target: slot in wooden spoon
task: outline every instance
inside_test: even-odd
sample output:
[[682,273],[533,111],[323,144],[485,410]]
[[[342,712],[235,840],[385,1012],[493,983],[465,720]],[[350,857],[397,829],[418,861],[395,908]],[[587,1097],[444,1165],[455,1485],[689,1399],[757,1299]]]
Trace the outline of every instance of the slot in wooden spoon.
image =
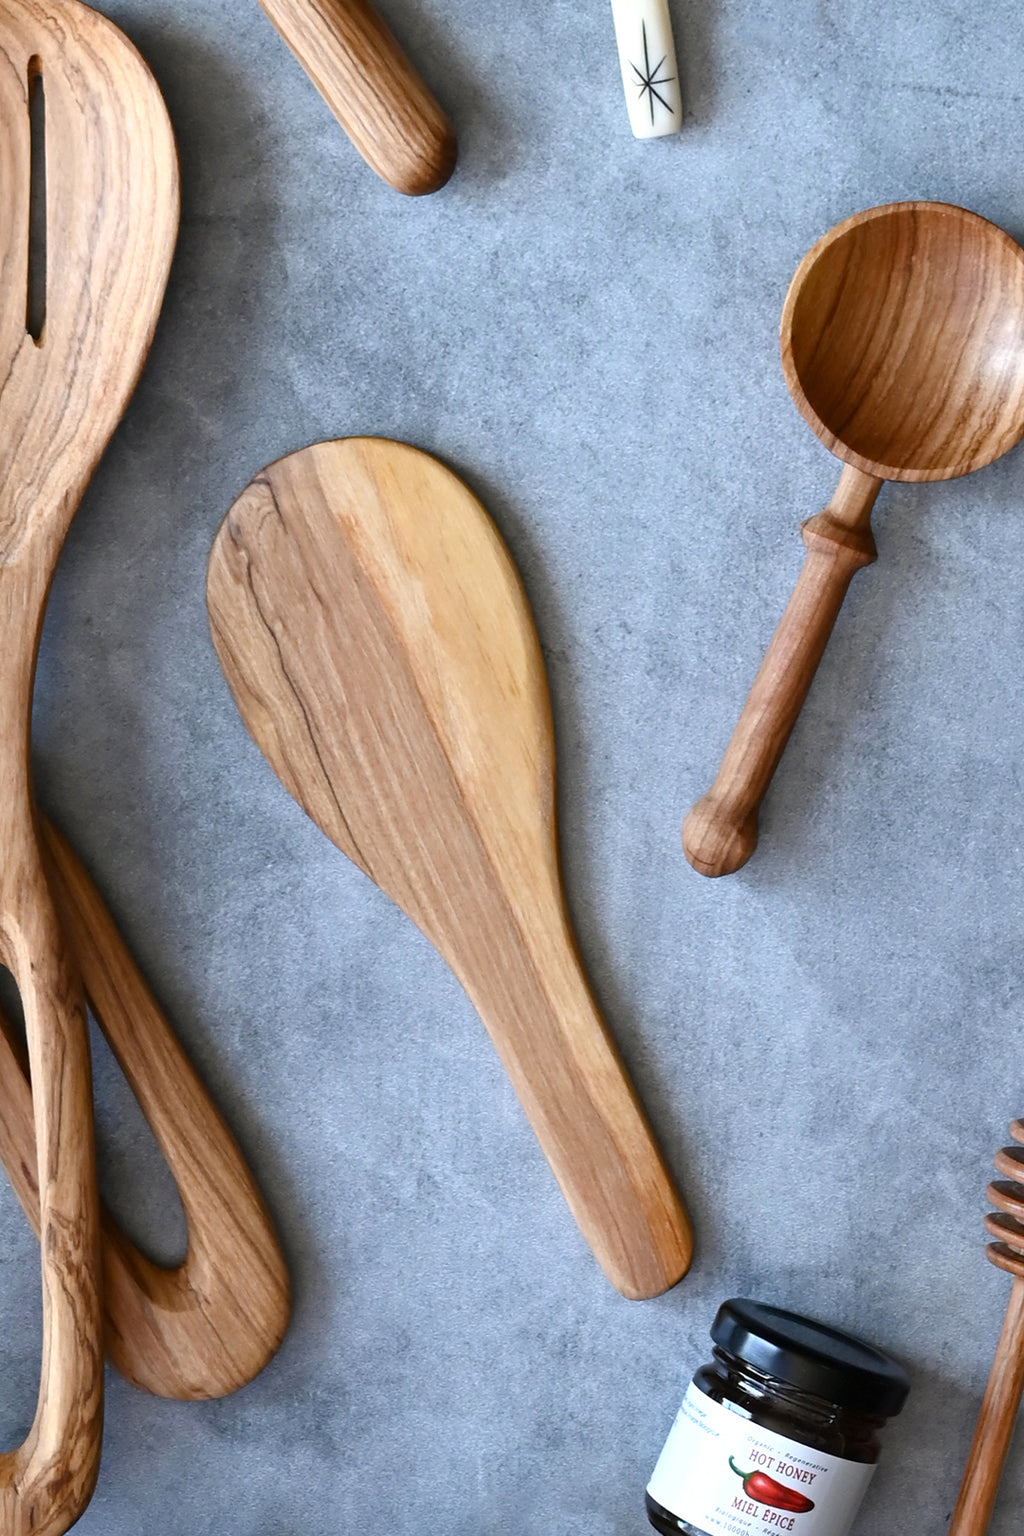
[[215,646],[244,722],[287,788],[324,832],[410,916],[452,966],[487,1027],[574,1215],[608,1277],[627,1297],[651,1296],[673,1285],[689,1266],[692,1244],[685,1212],[583,974],[562,891],[555,829],[553,737],[545,670],[526,598],[513,563],[486,512],[461,482],[438,462],[406,445],[374,438],[320,444],[277,462],[257,477],[231,508],[215,540],[208,571],[208,607]]
[[[184,1262],[172,1268],[159,1267],[138,1250],[105,1207],[101,1207],[106,1348],[112,1363],[136,1386],[165,1397],[198,1400],[224,1395],[246,1384],[263,1368],[283,1339],[290,1311],[288,1274],[270,1218],[239,1148],[146,985],[84,866],[51,823],[41,823],[47,874],[59,916],[93,1011],[175,1177],[185,1215],[189,1242]],[[39,1200],[30,1088],[22,1055],[9,1022],[0,1015],[0,1158],[37,1236],[39,1231]]]

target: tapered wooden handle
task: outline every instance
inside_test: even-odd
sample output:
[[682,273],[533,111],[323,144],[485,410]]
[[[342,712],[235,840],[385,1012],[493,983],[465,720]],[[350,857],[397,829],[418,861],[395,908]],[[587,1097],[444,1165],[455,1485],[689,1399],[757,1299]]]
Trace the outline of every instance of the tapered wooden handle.
[[76,971],[68,959],[19,786],[8,781],[13,803],[26,814],[7,819],[0,896],[0,958],[17,982],[24,1010],[29,1062],[34,1087],[34,1142],[26,1152],[39,1184],[42,1280],[42,1368],[36,1416],[28,1437],[19,1448],[0,1457],[0,1532],[7,1536],[60,1536],[84,1512],[98,1473],[102,1424],[103,1370],[99,1221],[93,1140],[90,1064],[84,1010]]
[[807,557],[793,593],[758,672],[711,789],[694,805],[683,824],[683,846],[687,858],[697,872],[713,877],[732,873],[748,861],[756,846],[758,810],[801,709],[854,573],[877,556],[870,528],[871,509],[883,482],[845,465],[835,497],[826,509],[801,526]]
[[982,1536],[987,1529],[994,1506],[1004,1462],[1010,1445],[1024,1387],[1024,1279],[1019,1278],[1014,1281],[1010,1299],[949,1530],[949,1536]]
[[454,134],[446,117],[369,0],[259,0],[264,10],[316,85],[356,147],[376,173],[401,192],[414,196],[433,192],[445,184],[454,169],[457,149]]
[[[141,1106],[177,1182],[188,1230],[187,1256],[179,1267],[162,1268],[143,1256],[104,1207],[102,1215],[106,1347],[113,1363],[133,1384],[163,1396],[189,1400],[221,1396],[246,1384],[262,1369],[282,1339],[289,1316],[289,1282],[284,1260],[263,1201],[237,1146],[148,989],[87,872],[57,830],[44,821],[42,831],[48,878],[63,928],[97,1019]],[[31,1092],[16,1045],[0,1017],[0,1157],[34,1229],[39,1232],[39,1189],[35,1174]]]

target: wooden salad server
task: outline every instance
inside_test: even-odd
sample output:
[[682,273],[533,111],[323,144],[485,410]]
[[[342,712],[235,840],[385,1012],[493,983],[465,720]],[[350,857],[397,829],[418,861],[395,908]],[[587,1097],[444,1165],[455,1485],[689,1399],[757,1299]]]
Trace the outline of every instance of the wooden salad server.
[[209,562],[207,598],[214,644],[245,724],[291,794],[334,843],[405,911],[451,965],[485,1023],[577,1222],[607,1275],[625,1296],[658,1295],[682,1277],[692,1257],[689,1224],[644,1114],[595,1004],[580,962],[562,889],[555,827],[553,734],[544,663],[519,575],[490,518],[470,491],[437,460],[402,443],[356,437],[317,445],[271,464],[238,498],[218,532]]
[[985,1250],[991,1262],[1014,1276],[1009,1303],[949,1530],[949,1536],[982,1536],[988,1527],[1024,1389],[1024,1144],[1024,1120],[1013,1121],[1009,1133],[1017,1145],[1003,1148],[995,1157],[995,1167],[1003,1177],[988,1186],[987,1197],[999,1212],[986,1217],[985,1226],[995,1240]]
[[115,27],[77,0],[1,0],[0,9],[0,483],[0,960],[12,973],[22,999],[33,1088],[35,1157],[40,1195],[43,1348],[39,1395],[33,1426],[21,1447],[0,1455],[0,1530],[7,1536],[58,1536],[80,1515],[94,1486],[100,1448],[103,1378],[99,1229],[92,1127],[89,1057],[81,988],[50,897],[38,845],[29,763],[30,712],[37,647],[49,584],[71,517],[138,377],[156,325],[178,225],[178,171],[172,131],[158,87],[137,52]]
[[[147,987],[85,868],[51,823],[42,820],[44,862],[59,917],[92,1009],[147,1119],[177,1183],[188,1230],[188,1250],[181,1265],[165,1269],[143,1256],[101,1204],[106,1348],[112,1363],[135,1385],[162,1396],[192,1400],[222,1396],[248,1383],[265,1365],[284,1337],[290,1310],[288,1273],[269,1215],[239,1149]],[[31,1090],[13,1026],[0,1013],[0,1159],[37,1234],[40,1229]]]
[[683,825],[683,848],[692,867],[709,877],[731,873],[747,862],[757,843],[757,812],[802,706],[853,574],[877,555],[870,525],[872,507],[885,480],[919,482],[957,478],[985,466],[1013,447],[1024,434],[1024,252],[999,228],[965,209],[940,203],[908,202],[873,208],[836,225],[803,259],[790,287],[781,324],[782,363],[788,387],[800,411],[826,446],[845,463],[830,506],[802,526],[808,557],[763,661],[710,791],[692,808]]
[[436,101],[369,0],[260,0],[263,9],[305,70],[362,156],[379,176],[405,195],[423,195],[437,190],[447,182],[456,164],[457,147],[454,132]]

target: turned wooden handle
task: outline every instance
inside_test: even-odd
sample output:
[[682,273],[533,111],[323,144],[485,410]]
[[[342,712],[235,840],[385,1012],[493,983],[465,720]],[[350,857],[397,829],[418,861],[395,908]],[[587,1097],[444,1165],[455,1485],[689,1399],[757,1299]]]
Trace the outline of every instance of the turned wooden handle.
[[[242,1155],[138,971],[99,894],[75,853],[51,824],[42,823],[45,868],[61,922],[96,1017],[148,1121],[177,1182],[188,1230],[188,1249],[182,1265],[164,1269],[142,1255],[106,1209],[101,1207],[107,1352],[118,1369],[137,1386],[166,1397],[192,1400],[221,1396],[246,1384],[264,1367],[282,1339],[289,1316],[289,1277],[269,1216]],[[0,1016],[0,1157],[31,1224],[39,1232],[39,1190],[35,1171],[31,1090],[10,1027]]]
[[683,824],[683,846],[688,861],[700,873],[713,877],[731,873],[747,862],[757,844],[757,813],[807,694],[855,571],[874,560],[877,553],[870,529],[871,510],[883,481],[845,465],[834,498],[825,510],[801,526],[807,556],[795,588],[756,677],[711,789],[692,808]]
[[446,116],[369,0],[260,0],[262,7],[328,103],[346,133],[375,172],[401,192],[412,195],[431,193],[446,184],[454,168],[458,146]]
[[989,1524],[1024,1389],[1024,1278],[1014,1280],[1010,1299],[949,1530],[948,1536],[982,1536]]

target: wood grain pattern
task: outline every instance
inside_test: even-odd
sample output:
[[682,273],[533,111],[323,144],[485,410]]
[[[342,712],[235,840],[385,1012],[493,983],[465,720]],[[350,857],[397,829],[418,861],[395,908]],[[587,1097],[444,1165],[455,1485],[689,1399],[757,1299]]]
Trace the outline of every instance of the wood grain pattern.
[[[246,1384],[263,1368],[282,1340],[290,1313],[289,1278],[269,1215],[239,1149],[147,987],[83,865],[54,827],[42,822],[47,874],[59,917],[92,1009],[151,1127],[177,1183],[188,1227],[186,1259],[174,1268],[159,1267],[139,1252],[105,1207],[101,1207],[106,1348],[111,1361],[134,1385],[173,1399],[203,1399],[224,1395]],[[39,1199],[35,1165],[31,1092],[11,1024],[0,1015],[0,1157],[37,1235],[39,1230]]]
[[[155,327],[177,228],[178,184],[173,135],[156,85],[134,48],[107,21],[76,1],[4,0],[0,13],[0,421],[0,877],[0,960],[12,971],[22,995],[34,1096],[35,1158],[40,1196],[43,1332],[41,1383],[35,1419],[24,1445],[0,1456],[0,1530],[7,1536],[55,1536],[73,1523],[87,1503],[97,1472],[102,1412],[102,1339],[99,1232],[92,1135],[89,1062],[80,984],[66,950],[40,860],[29,771],[29,724],[35,657],[47,591],[70,518],[138,376]],[[27,83],[41,73],[45,92],[47,282],[45,326],[37,343],[26,329],[30,150]]]
[[613,1283],[627,1296],[650,1296],[676,1283],[691,1262],[691,1238],[686,1216],[583,973],[562,891],[555,824],[553,736],[545,672],[525,594],[505,547],[485,511],[460,481],[435,460],[405,445],[372,438],[321,444],[275,463],[255,480],[232,507],[214,543],[208,574],[208,605],[215,646],[246,725],[291,793],[332,840],[412,918],[450,964],[482,1016],[583,1234]]
[[444,113],[369,0],[260,0],[262,7],[323,96],[352,142],[377,174],[405,195],[423,195],[437,190],[447,182],[454,168],[457,150],[455,136]]
[[940,203],[908,202],[871,209],[837,225],[804,258],[789,289],[781,324],[782,365],[793,400],[819,437],[845,464],[836,494],[826,511],[803,525],[807,562],[749,696],[712,788],[690,811],[683,826],[683,849],[695,870],[710,877],[728,874],[743,866],[757,845],[757,811],[793,728],[855,570],[876,558],[869,516],[884,480],[927,481],[958,477],[983,467],[1015,445],[1024,433],[1024,252],[1002,230],[964,209]]
[[949,1536],[982,1536],[988,1528],[1024,1390],[1024,1145],[1024,1121],[1016,1120],[1009,1129],[1017,1146],[1004,1148],[995,1158],[996,1169],[1006,1177],[989,1185],[988,1196],[999,1212],[986,1218],[986,1227],[996,1240],[985,1249],[990,1261],[1015,1276],[1011,1294],[949,1531]]

